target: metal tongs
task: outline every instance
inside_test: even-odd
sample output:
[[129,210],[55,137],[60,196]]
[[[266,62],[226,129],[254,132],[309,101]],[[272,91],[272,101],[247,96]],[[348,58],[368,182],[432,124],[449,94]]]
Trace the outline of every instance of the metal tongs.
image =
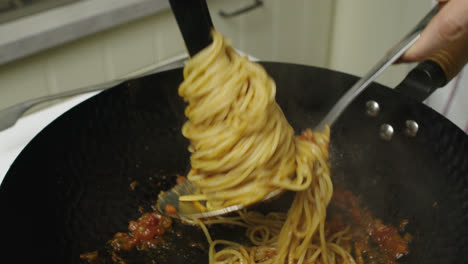
[[350,103],[382,73],[391,65],[401,57],[416,41],[420,36],[420,34],[430,21],[439,11],[439,7],[435,5],[423,18],[408,34],[389,50],[385,56],[381,59],[355,84],[344,94],[315,128],[315,130],[322,130],[325,125],[332,125]]
[[[396,61],[419,37],[422,31],[439,10],[437,6],[430,10],[428,14],[399,42],[366,74],[342,96],[325,117],[315,128],[316,131],[321,131],[327,125],[331,126],[351,102],[366,88],[386,69]],[[190,1],[178,0],[170,0],[171,7],[183,36],[189,54],[193,56],[211,43],[210,33],[213,26],[205,0],[194,0]],[[177,185],[169,191],[160,193],[157,205],[160,212],[166,215],[177,218],[188,220],[195,218],[206,218],[221,215],[240,210],[251,205],[235,205],[212,211],[200,211],[196,205],[192,202],[179,201],[180,196],[196,194],[200,194],[201,190],[192,182],[188,180]],[[285,190],[276,190],[265,197],[262,201],[269,200],[281,194]],[[175,209],[175,213],[169,214],[164,210],[168,207]]]

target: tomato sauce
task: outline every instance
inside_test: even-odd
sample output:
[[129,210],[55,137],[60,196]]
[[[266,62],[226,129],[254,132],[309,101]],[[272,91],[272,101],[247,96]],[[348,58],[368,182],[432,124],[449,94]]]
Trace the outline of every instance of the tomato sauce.
[[[400,235],[403,231],[394,226],[384,224],[380,219],[373,217],[369,211],[361,208],[358,198],[352,192],[336,188],[333,195],[330,205],[327,223],[327,231],[331,233],[343,230],[346,226],[350,227],[351,240],[353,251],[351,252],[357,263],[378,264],[376,263],[392,264],[396,264],[398,259],[409,253],[408,245],[411,239],[410,234]],[[408,222],[405,218],[402,222],[405,226]]]
[[129,232],[125,233],[121,232],[116,233],[113,239],[109,241],[109,242],[113,249],[117,251],[124,250],[129,250],[135,247],[138,249],[154,248],[161,237],[172,224],[172,220],[156,212],[144,213],[137,221],[130,221],[128,226]]

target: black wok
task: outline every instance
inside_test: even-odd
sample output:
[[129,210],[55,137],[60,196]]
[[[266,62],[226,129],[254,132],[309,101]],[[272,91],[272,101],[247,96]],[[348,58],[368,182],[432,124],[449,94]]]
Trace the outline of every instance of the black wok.
[[[8,172],[0,188],[0,220],[2,244],[1,263],[80,263],[79,254],[97,249],[106,257],[106,242],[117,232],[127,230],[128,221],[139,217],[139,205],[149,212],[160,190],[166,190],[175,184],[175,174],[185,174],[189,168],[188,141],[179,133],[184,120],[184,104],[177,94],[177,88],[182,79],[181,68],[125,82],[90,99],[71,109],[49,125],[33,139],[17,158]],[[341,185],[359,195],[366,207],[387,223],[397,224],[402,217],[409,219],[408,230],[414,237],[409,254],[400,263],[468,263],[468,136],[445,118],[424,105],[378,84],[374,84],[354,101],[332,128],[331,143],[332,175],[335,185]],[[282,63],[262,63],[277,83],[277,100],[297,133],[306,128],[314,126],[344,91],[356,81],[356,77],[320,68]],[[207,263],[206,243],[200,229],[175,222],[172,232],[167,233],[164,244],[156,249],[143,252],[133,251],[123,254],[128,263],[151,263],[152,258],[158,263]],[[225,227],[213,229],[213,237],[243,239],[243,230]],[[395,130],[393,138],[388,142],[379,137],[379,126],[384,123],[392,124]],[[380,103],[381,111],[377,118],[366,115],[366,103],[370,99]],[[404,134],[406,120],[415,120],[420,126],[415,138]],[[138,181],[136,188],[132,191],[129,184]],[[198,241],[202,246],[193,247]]]

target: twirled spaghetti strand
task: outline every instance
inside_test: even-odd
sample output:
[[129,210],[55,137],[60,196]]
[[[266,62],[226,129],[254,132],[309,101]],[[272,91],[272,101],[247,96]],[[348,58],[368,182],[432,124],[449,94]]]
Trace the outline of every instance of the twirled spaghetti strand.
[[[339,259],[344,263],[354,263],[352,257],[339,244],[347,239],[344,231],[326,236],[325,229],[326,209],[331,198],[333,191],[328,160],[329,129],[319,134],[309,130],[297,137],[275,100],[276,90],[275,83],[268,75],[261,65],[251,62],[244,56],[240,56],[218,32],[212,31],[213,43],[192,58],[184,69],[184,80],[179,89],[179,94],[188,104],[185,113],[188,119],[182,130],[183,135],[190,140],[191,162],[192,168],[187,177],[201,188],[208,210],[217,209],[236,204],[249,205],[262,199],[269,193],[278,189],[297,191],[296,196],[287,215],[279,213],[271,213],[265,216],[255,212],[242,211],[237,217],[225,217],[199,222],[210,243],[209,255],[211,263],[333,263]],[[246,233],[254,246],[247,248],[234,242],[221,240],[212,240],[205,225],[220,223],[238,225],[246,228]],[[224,249],[216,252],[216,245],[226,245]]]

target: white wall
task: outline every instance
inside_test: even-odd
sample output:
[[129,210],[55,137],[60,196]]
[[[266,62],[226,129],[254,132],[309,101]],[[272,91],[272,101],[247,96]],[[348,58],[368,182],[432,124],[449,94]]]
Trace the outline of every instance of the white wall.
[[[432,0],[342,0],[336,0],[335,12],[333,24],[331,47],[331,54],[328,66],[333,69],[361,76],[375,64],[385,53],[389,49],[403,37],[430,9],[432,5]],[[400,82],[411,66],[405,65],[398,66],[393,66],[385,72],[383,76],[376,81],[393,87]]]

